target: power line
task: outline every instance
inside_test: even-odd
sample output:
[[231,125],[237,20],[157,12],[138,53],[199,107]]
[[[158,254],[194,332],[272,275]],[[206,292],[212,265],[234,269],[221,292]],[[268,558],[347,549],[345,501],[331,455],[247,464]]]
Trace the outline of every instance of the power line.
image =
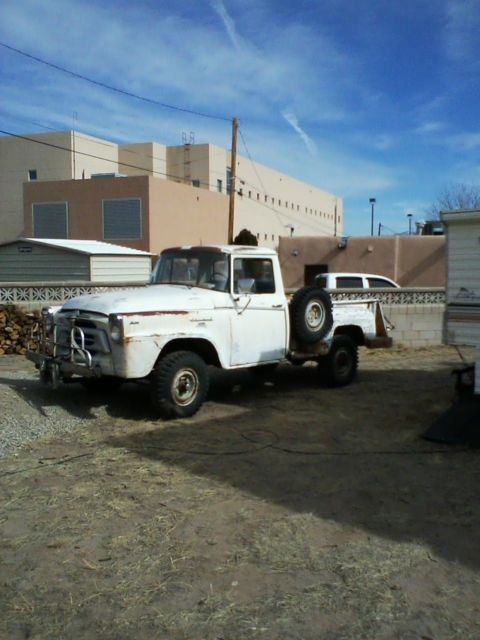
[[222,116],[218,116],[201,112],[186,108],[180,107],[152,99],[105,83],[88,77],[61,66],[38,57],[4,43],[0,41],[0,46],[27,58],[74,77],[109,90],[138,100],[165,108],[203,117],[223,121],[229,121],[232,119]]

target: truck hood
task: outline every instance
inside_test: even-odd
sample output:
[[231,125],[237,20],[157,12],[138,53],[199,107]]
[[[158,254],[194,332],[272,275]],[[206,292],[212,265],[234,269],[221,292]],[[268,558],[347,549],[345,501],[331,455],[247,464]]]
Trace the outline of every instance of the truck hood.
[[214,309],[217,298],[219,303],[225,294],[219,292],[179,285],[150,285],[150,286],[104,293],[92,294],[74,298],[66,302],[62,307],[62,311],[75,310],[88,311],[107,315],[111,314],[144,313],[160,311],[191,311],[209,309]]

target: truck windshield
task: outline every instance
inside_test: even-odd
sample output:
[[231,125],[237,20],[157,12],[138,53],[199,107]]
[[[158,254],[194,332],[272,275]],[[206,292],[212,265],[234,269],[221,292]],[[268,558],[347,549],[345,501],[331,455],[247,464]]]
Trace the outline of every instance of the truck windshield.
[[198,287],[225,292],[229,287],[229,263],[227,255],[219,252],[209,251],[180,251],[168,251],[162,254],[153,274],[152,284],[176,284],[194,287]]

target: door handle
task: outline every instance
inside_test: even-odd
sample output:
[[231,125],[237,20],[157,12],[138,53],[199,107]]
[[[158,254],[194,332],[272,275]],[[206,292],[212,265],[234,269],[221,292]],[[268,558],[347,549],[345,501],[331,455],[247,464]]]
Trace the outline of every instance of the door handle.
[[272,305],[272,308],[283,308],[284,305],[282,304],[275,304],[277,305]]

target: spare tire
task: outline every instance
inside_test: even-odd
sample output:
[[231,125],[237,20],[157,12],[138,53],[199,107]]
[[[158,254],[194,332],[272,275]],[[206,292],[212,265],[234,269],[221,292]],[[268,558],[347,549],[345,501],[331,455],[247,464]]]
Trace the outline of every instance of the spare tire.
[[290,305],[290,312],[292,331],[296,338],[300,341],[308,344],[312,344],[320,340],[327,335],[333,325],[333,318],[331,297],[326,290],[313,286],[311,287],[305,287],[296,291],[292,298]]

